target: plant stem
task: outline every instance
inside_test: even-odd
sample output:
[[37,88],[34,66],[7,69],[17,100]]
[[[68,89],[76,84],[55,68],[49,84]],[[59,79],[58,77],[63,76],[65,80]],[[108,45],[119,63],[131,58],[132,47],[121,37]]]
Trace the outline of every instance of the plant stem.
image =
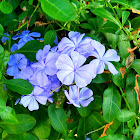
[[86,134],[87,135],[88,135],[95,132],[103,129],[103,127],[104,129],[106,125],[103,126],[97,129]]
[[121,87],[118,89],[120,89],[122,96],[124,99],[129,110],[131,111],[131,109],[129,105],[125,96]]

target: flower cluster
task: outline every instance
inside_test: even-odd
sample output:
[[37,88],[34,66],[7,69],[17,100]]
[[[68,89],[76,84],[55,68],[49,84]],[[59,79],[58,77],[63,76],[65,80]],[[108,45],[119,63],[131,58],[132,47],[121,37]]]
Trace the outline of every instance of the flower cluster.
[[[90,102],[94,100],[92,90],[86,87],[97,75],[103,73],[105,68],[105,64],[107,65],[109,70],[113,75],[119,73],[114,66],[110,61],[119,62],[120,58],[117,53],[114,49],[110,49],[105,52],[105,47],[100,43],[88,37],[84,37],[86,34],[81,34],[77,32],[72,31],[68,33],[69,38],[65,37],[58,43],[57,37],[55,42],[57,46],[51,48],[50,44],[44,46],[43,50],[40,49],[36,54],[36,58],[37,62],[31,62],[22,54],[17,54],[11,55],[8,63],[7,74],[16,78],[21,78],[29,81],[33,85],[33,89],[32,93],[26,96],[22,96],[20,102],[24,107],[27,107],[31,111],[39,109],[38,101],[41,105],[45,105],[48,101],[53,102],[52,94],[54,93],[50,92],[55,90],[57,93],[61,84],[69,86],[69,94],[65,89],[64,93],[66,97],[69,101],[68,104],[72,104],[76,107],[86,107]],[[41,37],[40,33],[35,33],[37,32],[30,33],[30,31],[23,31],[21,34],[17,35],[12,38],[14,40],[20,39],[17,44],[14,44],[11,48],[11,52],[21,48],[27,41],[34,40],[33,36],[34,37]],[[94,56],[95,58],[89,64],[85,63],[89,56]]]

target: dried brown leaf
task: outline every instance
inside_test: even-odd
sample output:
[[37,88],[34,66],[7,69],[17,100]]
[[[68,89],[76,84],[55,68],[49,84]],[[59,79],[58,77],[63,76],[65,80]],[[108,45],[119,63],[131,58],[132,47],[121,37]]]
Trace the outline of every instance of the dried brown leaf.
[[107,135],[106,132],[109,127],[109,126],[113,124],[113,121],[108,124],[106,124],[106,125],[103,132],[100,137],[100,138],[106,136]]
[[122,78],[124,78],[124,76],[126,73],[126,68],[124,67],[123,67],[119,68],[119,69],[122,75]]
[[132,63],[134,60],[135,55],[133,51],[129,53],[131,54],[127,57],[125,62],[126,68],[129,68]]
[[135,87],[134,88],[137,94],[137,98],[139,106],[139,113],[140,111],[140,93],[138,84],[137,79],[137,77],[140,77],[140,75],[136,74],[135,79]]

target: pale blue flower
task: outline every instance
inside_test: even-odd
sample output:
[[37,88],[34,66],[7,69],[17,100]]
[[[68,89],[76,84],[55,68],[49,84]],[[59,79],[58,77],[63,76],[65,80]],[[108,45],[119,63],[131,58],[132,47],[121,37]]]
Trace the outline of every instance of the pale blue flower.
[[91,71],[91,69],[92,65],[88,64],[87,64],[83,66],[81,66],[85,63],[86,59],[83,55],[81,55],[77,52],[73,51],[71,54],[71,59],[67,54],[63,54],[59,56],[57,61],[56,62],[56,67],[60,70],[57,72],[57,76],[58,78],[63,84],[68,85],[72,84],[74,80],[76,84],[76,85],[80,87],[84,87],[87,86],[96,75],[96,73],[95,71]]
[[93,94],[92,90],[91,90],[86,87],[85,87],[80,90],[79,91],[79,87],[75,85],[71,86],[69,88],[69,95],[68,92],[66,90],[64,91],[65,95],[69,101],[68,104],[72,104],[76,107],[80,108],[81,106],[83,107],[87,107],[92,100],[93,102],[94,98],[93,97],[92,98]]
[[72,51],[75,51],[80,52],[78,53],[86,57],[87,59],[88,55],[89,57],[91,53],[94,49],[93,45],[91,43],[93,40],[91,38],[87,37],[83,38],[85,34],[81,34],[77,32],[71,31],[71,33],[70,31],[68,35],[69,37],[70,38],[65,37],[64,36],[60,42],[59,41],[58,48],[58,52],[61,54],[66,54],[70,55]]
[[95,65],[96,65],[98,64],[97,68],[97,72],[95,73],[99,74],[103,73],[105,68],[105,64],[107,65],[110,72],[114,75],[118,73],[118,72],[112,63],[108,61],[113,61],[117,62],[120,61],[120,56],[118,56],[116,50],[112,49],[107,50],[105,54],[105,46],[103,45],[99,42],[94,40],[92,43],[92,45],[93,45],[95,49],[92,53],[92,57],[93,56],[97,58],[93,60],[90,62],[90,64]]
[[31,94],[25,96],[21,98],[20,103],[26,108],[28,105],[28,109],[31,111],[40,109],[39,108],[39,106],[38,102],[43,105],[45,105],[47,101],[48,98],[44,92],[44,90],[38,86],[35,86]]
[[26,68],[28,63],[27,64],[28,61],[26,57],[22,54],[14,54],[10,55],[8,64],[7,73],[7,74],[11,76],[15,76],[18,75],[21,69],[25,69]]
[[4,36],[1,38],[1,42],[3,43],[7,43],[5,42],[10,39],[7,37],[6,36],[11,36],[7,33],[4,33],[4,35],[7,35],[5,36]]
[[[46,57],[42,60],[41,55],[40,57],[40,53],[37,53],[36,59],[37,58],[39,60],[41,60],[37,62],[32,64],[31,67],[36,68],[37,70],[34,75],[33,77],[35,78],[39,86],[42,87],[46,86],[48,83],[48,75],[52,76],[56,74],[57,73],[57,69],[55,65],[55,63],[58,58],[59,54],[58,53],[46,52],[48,53]],[[42,51],[41,53],[43,53]]]

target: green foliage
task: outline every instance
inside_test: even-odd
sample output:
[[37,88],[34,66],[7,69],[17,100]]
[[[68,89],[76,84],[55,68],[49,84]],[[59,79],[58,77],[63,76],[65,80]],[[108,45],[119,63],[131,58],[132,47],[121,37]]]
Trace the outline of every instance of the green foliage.
[[48,15],[53,18],[61,21],[73,21],[76,17],[76,13],[74,9],[74,8],[69,1],[65,0],[58,1],[54,0],[40,0],[43,11]]
[[13,8],[11,4],[5,1],[2,1],[0,4],[0,10],[5,14],[10,14],[12,12]]
[[97,140],[116,140],[117,139],[122,140],[126,140],[126,137],[123,135],[116,134],[112,135],[108,135]]
[[126,122],[132,119],[136,116],[136,113],[132,112],[128,110],[122,110],[118,112],[116,116],[118,120],[122,122]]
[[121,104],[121,97],[117,89],[113,83],[111,83],[108,88],[104,91],[103,98],[103,114],[104,118],[107,122],[111,122],[112,121],[116,118],[117,112],[121,111],[120,110]]
[[21,79],[13,79],[9,80],[5,80],[3,83],[7,85],[7,87],[13,91],[17,92],[24,95],[30,94],[32,92],[33,88],[31,84],[31,83],[28,82],[28,81]]
[[4,121],[0,122],[0,126],[9,134],[21,134],[27,131],[28,131],[34,127],[36,123],[36,121],[32,116],[25,114],[18,114],[17,117],[18,122],[14,124],[10,123]]
[[38,139],[35,135],[28,133],[24,133],[22,134],[12,135],[8,135],[6,138],[6,139],[11,140],[38,140]]
[[47,44],[52,45],[53,44],[56,38],[56,32],[53,30],[49,30],[51,31],[46,32],[44,38],[44,45],[49,45]]
[[59,132],[65,134],[63,135],[67,135],[67,123],[66,123],[68,118],[67,117],[66,113],[65,112],[62,108],[55,108],[55,105],[53,104],[49,106],[48,111],[49,116],[51,123],[51,124],[55,130]]
[[[93,140],[140,140],[140,120],[139,122],[140,115],[139,110],[140,103],[139,99],[140,87],[140,61],[139,57],[140,41],[140,36],[139,32],[140,28],[140,0],[66,0],[1,0],[0,5],[0,75],[0,139],[9,140],[36,140],[40,139],[49,140],[57,140],[61,139],[70,140],[84,140],[85,136]],[[53,91],[53,104],[50,103],[49,97],[45,106],[39,105],[39,110],[31,112],[26,108],[19,104],[15,105],[20,99],[21,95],[27,95],[31,93],[34,87],[30,84],[30,80],[14,79],[6,74],[9,57],[10,55],[20,53],[25,55],[31,63],[36,61],[36,54],[39,49],[43,49],[44,45],[57,46],[54,42],[57,36],[59,42],[64,37],[68,37],[68,31],[75,31],[86,34],[84,35],[98,41],[106,47],[106,51],[109,49],[115,49],[120,57],[120,62],[110,62],[114,65],[118,72],[119,73],[114,75],[109,72],[106,64],[104,73],[97,75],[88,86],[93,92],[93,96],[94,100],[86,107],[76,108],[73,105],[67,104],[68,100],[64,97],[64,90],[68,90],[68,86],[62,85],[58,93]],[[32,32],[37,32],[41,33],[41,37],[35,39],[27,42],[24,39],[25,43],[24,46],[13,52],[10,50],[13,44],[19,43],[19,39],[15,40],[12,39],[13,36],[19,34],[24,30],[29,30]],[[88,63],[95,58],[91,55],[85,63]],[[104,128],[106,128],[106,136],[100,137],[103,132]],[[8,37],[5,43],[2,41],[2,37]],[[106,125],[112,121],[112,124],[107,128]],[[132,64],[128,69],[127,63]],[[79,43],[80,38],[72,43],[78,42]],[[44,37],[44,42],[39,40]],[[4,35],[8,32],[9,36]],[[124,71],[120,70],[124,67]],[[122,72],[125,72],[124,77]],[[30,102],[34,102],[32,99]]]
[[25,55],[30,61],[36,61],[36,57],[35,59],[36,54],[39,49],[43,49],[44,45],[42,41],[41,43],[39,40],[34,40],[27,42],[23,47],[13,53],[21,53]]

